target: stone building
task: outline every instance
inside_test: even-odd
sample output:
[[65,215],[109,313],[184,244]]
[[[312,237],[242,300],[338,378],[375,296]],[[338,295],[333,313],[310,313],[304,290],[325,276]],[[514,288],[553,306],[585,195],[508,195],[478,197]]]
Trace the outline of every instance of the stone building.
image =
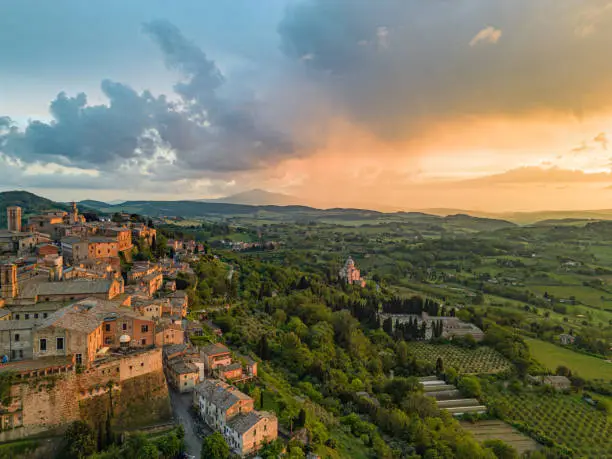
[[75,363],[86,367],[90,365],[98,358],[102,356],[104,348],[118,348],[121,344],[119,339],[123,336],[129,336],[129,348],[151,347],[154,343],[154,322],[114,303],[94,298],[88,298],[65,307],[51,314],[47,318],[35,323],[32,335],[33,358],[69,356],[74,356]]
[[185,339],[184,332],[181,325],[172,323],[165,323],[161,322],[154,325],[156,326],[155,343],[156,346],[162,346],[180,344],[184,343]]
[[193,403],[196,410],[209,427],[219,432],[223,435],[234,452],[242,456],[255,452],[265,443],[275,440],[278,435],[278,424],[276,416],[270,413],[255,411],[253,399],[232,386],[220,380],[207,379],[194,388],[193,397]]
[[6,208],[7,212],[7,223],[8,231],[15,232],[21,232],[22,226],[22,211],[21,207],[15,206],[10,206]]
[[349,256],[344,266],[339,273],[340,278],[349,284],[353,284],[360,285],[363,287],[365,286],[365,280],[361,279],[360,270],[356,268],[354,260]]
[[200,352],[204,365],[204,370],[207,375],[211,375],[218,367],[230,365],[232,364],[232,359],[230,350],[224,345],[220,343],[215,343],[202,348]]
[[132,234],[130,229],[125,227],[118,227],[114,226],[103,229],[103,234],[116,240],[118,244],[118,250],[121,252],[125,252],[131,250],[133,246],[132,241]]
[[166,368],[166,375],[170,384],[181,393],[192,391],[199,381],[200,372],[197,366],[190,362],[185,361],[181,358],[176,358],[169,362]]
[[32,344],[32,331],[34,326],[34,322],[28,322],[17,320],[4,320],[0,322],[0,359],[4,359],[5,356],[8,361],[31,359],[33,358]]

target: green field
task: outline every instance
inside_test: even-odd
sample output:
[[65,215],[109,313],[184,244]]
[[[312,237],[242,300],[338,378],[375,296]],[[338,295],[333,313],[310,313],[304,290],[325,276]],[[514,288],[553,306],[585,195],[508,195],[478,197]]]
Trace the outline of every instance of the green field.
[[462,428],[469,432],[474,436],[476,440],[482,443],[488,440],[498,439],[503,441],[515,448],[519,454],[523,454],[529,451],[534,451],[540,449],[540,445],[532,439],[503,421],[497,420],[483,420],[474,422],[461,422]]
[[566,348],[540,340],[527,338],[526,341],[534,358],[551,370],[554,371],[560,364],[567,367],[582,377],[588,379],[599,379],[612,380],[612,363],[609,363],[604,360],[578,353]]
[[544,394],[539,391],[527,391],[517,394],[507,391],[503,391],[490,387],[486,395],[486,402],[488,406],[493,405],[504,407],[506,421],[513,423],[517,422],[522,423],[534,431],[540,432],[560,444],[573,450],[575,454],[571,457],[588,458],[612,458],[612,446],[609,440],[612,435],[612,424],[605,415],[576,396],[560,394]]

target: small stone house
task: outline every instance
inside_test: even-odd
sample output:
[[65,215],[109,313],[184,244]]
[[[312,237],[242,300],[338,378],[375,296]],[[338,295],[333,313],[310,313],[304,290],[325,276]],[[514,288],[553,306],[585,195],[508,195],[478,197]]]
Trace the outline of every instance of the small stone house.
[[168,380],[172,386],[182,393],[192,391],[199,381],[199,370],[197,366],[180,358],[176,358],[167,363],[166,372]]
[[562,345],[569,345],[574,344],[575,338],[575,337],[569,334],[562,334],[560,335],[559,336],[559,340]]
[[202,348],[201,355],[203,361],[206,374],[211,374],[218,366],[227,366],[232,364],[232,359],[230,350],[224,345],[220,343],[215,343]]
[[563,376],[546,376],[541,379],[543,384],[552,386],[556,390],[560,391],[571,390],[571,381],[567,377]]

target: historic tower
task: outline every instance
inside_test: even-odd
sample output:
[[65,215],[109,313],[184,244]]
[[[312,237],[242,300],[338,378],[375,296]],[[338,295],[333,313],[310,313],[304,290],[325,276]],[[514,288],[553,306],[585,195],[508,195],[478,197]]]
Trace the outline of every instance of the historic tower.
[[6,299],[12,299],[16,297],[18,293],[17,268],[16,264],[2,264],[0,267],[0,285],[2,297]]
[[7,212],[8,230],[10,231],[21,232],[21,228],[22,210],[19,206],[12,206],[7,208]]
[[73,224],[75,224],[79,222],[79,218],[77,205],[75,201],[73,201],[72,204],[72,211],[70,217],[72,225]]

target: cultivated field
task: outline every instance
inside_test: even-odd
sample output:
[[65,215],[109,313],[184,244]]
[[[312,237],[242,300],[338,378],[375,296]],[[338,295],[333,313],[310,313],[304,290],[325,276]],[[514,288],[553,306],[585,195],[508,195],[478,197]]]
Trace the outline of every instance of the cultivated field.
[[497,439],[501,440],[514,447],[520,455],[528,451],[534,451],[540,447],[538,443],[529,437],[523,434],[505,422],[498,420],[483,420],[481,421],[472,422],[462,421],[461,424],[462,428],[471,433],[477,441],[482,442],[488,440]]
[[438,358],[441,357],[445,368],[454,367],[461,373],[468,374],[489,374],[502,372],[511,368],[511,363],[504,357],[492,348],[482,346],[475,349],[467,349],[452,345],[440,344],[432,344],[420,342],[413,342],[408,343],[409,349],[419,359],[427,361],[435,364]]
[[534,391],[528,391],[518,394],[507,392],[499,392],[494,389],[487,394],[487,404],[494,404],[502,406],[508,420],[521,423],[553,440],[557,443],[573,450],[576,457],[595,458],[612,458],[612,453],[612,422],[608,421],[607,416],[586,403],[577,396],[558,394],[544,394]]
[[612,380],[612,363],[606,362],[605,360],[578,353],[566,348],[547,342],[535,339],[531,339],[527,338],[526,341],[529,346],[531,355],[553,372],[560,365],[565,366],[582,377],[588,379],[597,379]]

